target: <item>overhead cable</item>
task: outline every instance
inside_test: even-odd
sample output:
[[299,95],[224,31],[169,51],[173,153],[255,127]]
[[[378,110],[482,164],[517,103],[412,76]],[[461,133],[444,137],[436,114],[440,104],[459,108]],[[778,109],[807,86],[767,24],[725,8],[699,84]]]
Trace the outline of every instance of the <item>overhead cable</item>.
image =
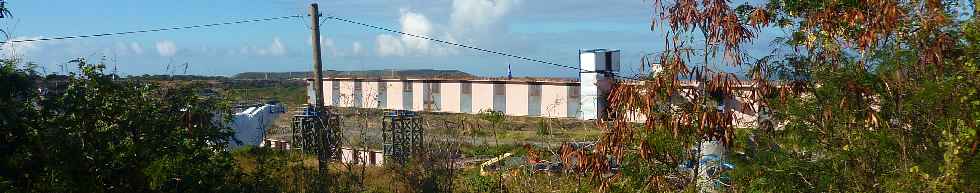
[[86,35],[69,36],[57,37],[46,38],[24,39],[20,40],[0,41],[0,44],[11,43],[33,42],[40,41],[60,40],[71,39],[85,38],[106,36],[110,36],[131,34],[153,32],[166,31],[199,28],[211,27],[216,26],[237,24],[257,22],[276,20],[295,18],[301,18],[306,16],[300,15],[295,15],[291,16],[286,16],[266,18],[243,20],[228,22],[208,24],[165,28],[132,31],[109,33]]
[[[511,54],[493,50],[486,49],[459,43],[442,40],[426,36],[413,34],[379,26],[356,21],[347,18],[343,18],[336,16],[330,16],[326,19],[331,19],[375,29],[399,34],[422,39],[450,45],[470,49],[487,53],[510,57],[533,62],[545,64],[575,70],[582,72],[589,72],[581,68],[556,63]],[[614,74],[611,75],[625,79],[636,80],[635,78],[626,77]]]

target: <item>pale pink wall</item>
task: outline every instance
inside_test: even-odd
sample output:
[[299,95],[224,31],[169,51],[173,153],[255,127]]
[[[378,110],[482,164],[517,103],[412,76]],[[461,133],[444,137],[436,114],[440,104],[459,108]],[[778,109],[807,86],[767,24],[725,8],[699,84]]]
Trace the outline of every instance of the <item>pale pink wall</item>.
[[443,112],[460,113],[461,111],[460,102],[461,104],[461,95],[462,91],[461,83],[440,83],[441,105],[441,109]]
[[505,114],[513,116],[524,116],[528,115],[529,93],[529,86],[526,84],[498,84],[498,86],[505,86],[506,90],[506,110]]
[[541,108],[541,113],[543,117],[553,117],[557,118],[564,117],[568,117],[567,113],[568,96],[568,92],[567,90],[569,86],[551,85],[542,85]]
[[737,91],[735,99],[738,103],[734,110],[735,110],[734,115],[735,119],[733,124],[737,127],[744,128],[755,128],[759,126],[757,121],[758,113],[760,106],[754,103],[752,91],[746,90],[742,90],[738,92]]
[[356,101],[354,98],[354,82],[351,80],[341,80],[343,81],[339,81],[340,87],[339,89],[340,93],[339,102],[338,106],[345,107],[355,107],[354,102]]
[[472,108],[471,108],[474,113],[478,113],[488,109],[492,109],[493,105],[493,84],[489,83],[472,83]]
[[362,100],[362,107],[367,108],[377,108],[379,103],[378,98],[378,82],[372,81],[365,81],[361,83],[361,87],[362,91],[361,91],[363,99]]
[[[312,84],[316,84],[312,81],[307,81],[306,88],[307,86],[306,94],[303,95],[310,95],[310,93],[315,93],[315,91],[312,92],[310,91],[315,89]],[[306,102],[308,105],[312,105],[315,95],[313,96],[307,96],[306,98]]]
[[324,101],[324,106],[331,106],[333,105],[332,100],[333,93],[332,92],[332,85],[333,81],[328,80],[324,80],[323,83]]
[[423,84],[420,80],[416,82],[412,82],[413,89],[412,96],[413,103],[412,104],[413,111],[425,111],[424,98]]
[[[373,108],[378,106],[378,94],[386,95],[387,105],[381,108],[404,110],[403,96],[404,86],[413,86],[413,110],[420,111],[425,109],[423,100],[424,94],[423,85],[421,81],[406,85],[401,81],[384,82],[387,86],[387,93],[378,93],[379,88],[376,81],[366,81],[361,83],[363,99],[361,99],[363,107]],[[567,114],[569,101],[567,90],[574,85],[541,85],[542,90],[541,101],[541,117],[565,118],[572,116]],[[735,127],[756,127],[758,105],[752,104],[753,100],[749,91],[741,91],[736,99],[738,105],[732,105],[730,109],[735,111]],[[524,116],[528,114],[528,84],[501,84],[505,85],[507,97],[506,114],[514,116]],[[335,95],[340,95],[340,106],[347,107],[353,106],[354,80],[324,80],[323,85],[324,91],[325,105],[330,106]],[[461,83],[440,83],[440,110],[444,112],[460,113],[461,109]],[[493,108],[493,84],[488,82],[471,83],[472,88],[471,109],[474,113]],[[641,122],[646,119],[642,114],[630,113],[631,121]],[[340,83],[340,93],[333,93],[333,83]],[[677,99],[690,99],[689,93],[684,92]]]
[[[341,162],[343,163],[364,165],[371,166],[383,166],[383,152],[376,150],[353,149],[351,148],[344,147],[340,149],[342,153]],[[372,156],[375,162],[371,164]]]
[[403,82],[397,81],[392,82],[387,82],[388,87],[387,88],[387,108],[395,110],[403,110],[402,94],[403,92],[404,86]]

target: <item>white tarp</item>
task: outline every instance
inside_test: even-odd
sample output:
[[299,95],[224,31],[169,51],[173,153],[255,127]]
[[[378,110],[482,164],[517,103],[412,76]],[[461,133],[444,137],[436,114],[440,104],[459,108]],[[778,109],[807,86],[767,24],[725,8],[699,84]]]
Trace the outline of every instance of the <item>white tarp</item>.
[[230,143],[231,148],[236,148],[241,146],[256,145],[261,143],[267,130],[278,117],[280,115],[284,113],[285,108],[278,104],[266,104],[259,107],[250,107],[241,112],[234,114],[231,126],[231,128],[235,130],[234,138],[238,140],[243,144]]

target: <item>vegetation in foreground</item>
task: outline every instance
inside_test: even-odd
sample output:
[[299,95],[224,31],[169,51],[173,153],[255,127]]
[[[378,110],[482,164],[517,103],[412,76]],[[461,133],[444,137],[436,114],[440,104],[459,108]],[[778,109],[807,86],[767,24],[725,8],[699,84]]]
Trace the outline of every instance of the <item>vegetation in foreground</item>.
[[[417,165],[432,162],[432,158],[419,157],[414,159],[425,160],[392,167],[368,167],[336,163],[326,176],[316,175],[316,157],[298,152],[249,147],[231,151],[227,149],[232,131],[220,123],[228,118],[231,102],[217,95],[203,95],[207,83],[174,84],[169,81],[161,86],[158,82],[133,79],[119,81],[101,72],[105,66],[73,60],[81,73],[53,80],[41,76],[29,67],[22,67],[14,60],[4,60],[0,66],[0,89],[14,91],[0,95],[0,122],[2,145],[0,149],[0,192],[310,192],[323,185],[333,192],[402,192],[419,190],[467,192],[538,190],[560,187],[564,190],[588,190],[580,175],[556,174],[534,174],[523,168],[517,175],[505,172],[490,176],[481,176],[474,165],[436,170],[430,165]],[[491,157],[508,152],[526,156],[527,147],[518,145],[462,145],[461,152],[467,156]]]
[[[482,192],[550,190],[632,192],[716,190],[754,192],[976,192],[980,179],[980,162],[977,158],[980,118],[978,63],[980,52],[980,30],[975,1],[971,9],[953,0],[911,1],[840,1],[772,0],[763,5],[729,6],[726,0],[656,1],[655,11],[664,13],[654,23],[677,30],[667,34],[669,52],[650,55],[665,71],[648,77],[646,84],[639,87],[619,87],[611,98],[620,115],[639,109],[650,119],[641,128],[619,119],[610,123],[594,152],[570,151],[586,169],[570,175],[527,174],[506,175],[478,176],[471,167],[454,174],[421,165],[409,165],[399,168],[371,169],[392,175],[317,176],[310,180],[280,170],[308,171],[304,158],[265,149],[224,152],[230,136],[228,129],[212,121],[226,114],[227,102],[194,94],[196,90],[185,85],[163,86],[137,81],[115,81],[98,66],[75,60],[81,70],[63,81],[48,81],[29,68],[17,68],[17,61],[3,60],[0,72],[0,100],[0,192],[252,192],[303,191],[290,181],[324,181],[333,184],[364,184],[350,187],[332,185],[333,191],[404,191],[443,190]],[[772,127],[734,128],[726,118],[730,112],[717,111],[718,99],[734,95],[729,86],[734,74],[713,72],[693,62],[717,59],[750,70],[748,76],[763,89],[754,91],[772,111]],[[732,152],[724,158],[736,166],[705,181],[678,167],[696,160],[688,148],[706,141],[720,141]],[[792,35],[778,39],[777,44],[793,51],[746,62],[740,46],[756,38],[752,30],[775,27],[787,30]],[[703,95],[677,109],[665,102],[679,92],[678,79],[695,79],[708,82]],[[612,157],[622,167],[606,167]],[[492,153],[508,151],[488,149]]]
[[[643,61],[662,67],[660,72],[644,77],[643,85],[618,85],[609,98],[617,114],[641,113],[648,119],[642,127],[628,124],[624,116],[610,122],[589,162],[594,174],[601,174],[612,169],[604,166],[612,155],[623,164],[621,175],[611,176],[594,175],[595,182],[602,183],[604,191],[621,192],[702,191],[765,192],[980,192],[980,163],[977,146],[980,142],[980,23],[976,1],[942,0],[910,1],[873,0],[849,1],[825,0],[773,0],[735,5],[723,0],[655,1],[652,30],[663,31],[665,51],[649,54]],[[740,128],[732,121],[735,117],[732,106],[754,109],[762,119],[756,128]],[[701,155],[703,145],[720,144],[725,154]],[[767,55],[749,51],[753,43],[770,46],[773,50]],[[679,80],[695,80],[705,84],[693,89],[681,87]],[[758,99],[740,104],[725,101],[734,97]],[[676,102],[677,93],[684,93],[689,100]],[[772,29],[780,30],[787,35],[773,37]],[[738,88],[740,84],[752,84],[752,89]],[[746,73],[720,70],[737,69]],[[766,38],[775,38],[770,42],[761,42]]]

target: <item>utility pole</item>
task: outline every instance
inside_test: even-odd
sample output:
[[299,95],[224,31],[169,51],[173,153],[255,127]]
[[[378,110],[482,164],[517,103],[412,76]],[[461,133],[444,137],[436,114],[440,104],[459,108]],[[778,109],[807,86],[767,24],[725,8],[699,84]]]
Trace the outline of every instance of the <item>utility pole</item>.
[[320,39],[319,22],[318,3],[312,3],[310,7],[310,16],[312,23],[312,35],[313,57],[313,62],[314,67],[313,71],[314,75],[313,77],[314,79],[313,83],[315,88],[316,93],[315,94],[314,107],[319,110],[325,105],[322,80],[323,78],[322,71]]

